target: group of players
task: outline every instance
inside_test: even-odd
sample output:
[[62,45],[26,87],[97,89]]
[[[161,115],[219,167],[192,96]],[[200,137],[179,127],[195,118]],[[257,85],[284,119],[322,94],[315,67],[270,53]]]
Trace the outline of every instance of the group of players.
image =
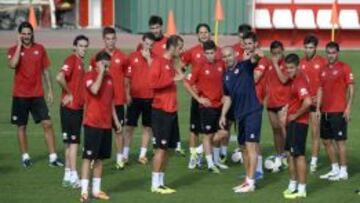
[[[189,139],[190,157],[188,168],[193,169],[200,165],[204,153],[209,172],[218,173],[223,169],[227,169],[226,160],[231,126],[235,124],[238,131],[238,145],[243,154],[246,174],[245,181],[232,189],[237,193],[254,192],[256,180],[263,178],[260,139],[263,107],[266,106],[273,132],[276,153],[275,166],[287,165],[290,173],[289,184],[283,194],[286,199],[306,198],[306,162],[305,158],[306,140],[309,121],[311,125],[312,156],[310,163],[310,172],[316,172],[321,137],[331,164],[331,171],[319,177],[323,179],[334,180],[348,180],[346,155],[347,123],[349,122],[354,91],[352,70],[348,65],[338,60],[340,48],[336,42],[329,42],[326,46],[326,59],[317,54],[318,39],[314,34],[307,35],[304,39],[304,56],[301,60],[298,55],[292,53],[285,56],[282,42],[275,40],[270,45],[271,60],[267,58],[260,49],[257,37],[248,24],[239,25],[239,42],[232,46],[218,47],[211,39],[210,26],[201,22],[196,28],[199,43],[188,50],[184,50],[184,40],[178,35],[164,36],[162,32],[162,19],[158,16],[151,16],[149,20],[149,32],[142,35],[142,41],[132,53],[128,56],[116,47],[117,38],[115,29],[108,27],[103,29],[104,48],[91,57],[89,69],[84,66],[84,59],[90,43],[88,38],[83,35],[76,36],[73,42],[74,52],[66,58],[56,77],[62,90],[60,112],[63,140],[65,144],[65,164],[56,155],[54,132],[45,100],[42,79],[46,82],[48,92],[47,99],[51,104],[54,99],[51,78],[48,69],[50,62],[43,46],[34,41],[34,32],[30,23],[24,22],[18,28],[19,35],[17,44],[8,50],[9,67],[15,70],[11,122],[18,126],[17,131],[23,166],[28,169],[32,164],[27,145],[26,128],[29,112],[36,123],[41,122],[49,152],[49,165],[56,167],[66,166],[63,181],[63,187],[81,188],[81,201],[87,201],[90,197],[89,193],[90,177],[92,177],[92,196],[97,199],[106,200],[111,198],[100,189],[103,170],[102,160],[111,158],[112,130],[114,128],[116,148],[116,169],[123,169],[128,162],[131,143],[140,115],[142,119],[142,137],[140,153],[138,160],[141,164],[148,164],[147,153],[148,146],[153,136],[154,155],[152,165],[151,191],[160,194],[170,194],[177,191],[164,185],[165,171],[168,161],[168,149],[175,149],[180,154],[184,154],[180,140],[177,95],[177,85],[183,85],[191,96],[190,134]],[[76,168],[76,160],[82,126],[84,131],[81,176],[80,180]],[[203,134],[202,143],[199,142],[199,134]],[[287,164],[282,160],[287,157]]]

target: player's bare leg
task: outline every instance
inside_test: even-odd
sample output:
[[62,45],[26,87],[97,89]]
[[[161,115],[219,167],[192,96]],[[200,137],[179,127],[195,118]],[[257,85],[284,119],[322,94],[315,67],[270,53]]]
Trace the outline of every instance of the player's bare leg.
[[311,132],[311,138],[312,136],[311,143],[312,155],[310,165],[310,172],[315,172],[317,168],[317,162],[320,149],[320,124],[319,120],[314,112],[311,112],[310,114]]
[[54,130],[52,124],[50,120],[44,120],[40,122],[44,130],[45,140],[48,148],[49,154],[49,166],[54,167],[62,167],[64,166],[63,162],[59,159],[56,153],[55,145],[55,141]]
[[320,176],[320,179],[329,179],[334,177],[338,177],[340,170],[337,158],[336,159],[336,154],[334,144],[334,140],[330,139],[324,139],[322,140],[330,162],[331,164],[331,171],[325,174]]
[[139,162],[142,164],[147,164],[148,162],[147,156],[146,156],[149,143],[151,139],[151,128],[149,127],[145,127],[144,125],[142,132],[142,136],[141,147],[139,157]]

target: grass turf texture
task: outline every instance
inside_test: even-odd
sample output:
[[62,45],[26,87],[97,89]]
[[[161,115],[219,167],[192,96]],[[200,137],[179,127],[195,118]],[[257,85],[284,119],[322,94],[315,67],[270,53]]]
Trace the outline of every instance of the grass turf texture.
[[[282,198],[282,192],[288,185],[288,174],[286,170],[278,174],[265,173],[265,179],[259,181],[257,191],[249,194],[234,194],[231,188],[242,181],[241,176],[244,172],[243,166],[238,164],[230,164],[231,168],[218,175],[209,173],[205,170],[187,170],[188,157],[172,156],[166,174],[166,184],[178,190],[176,194],[165,196],[150,193],[151,170],[149,165],[145,166],[140,165],[136,162],[139,150],[140,131],[137,131],[131,150],[130,165],[124,171],[118,171],[114,169],[115,150],[111,159],[104,162],[104,174],[102,182],[102,189],[111,195],[111,202],[201,202],[288,202]],[[63,168],[48,168],[48,160],[47,149],[45,145],[42,128],[29,120],[28,130],[29,152],[35,164],[29,169],[25,169],[21,166],[15,127],[10,125],[11,97],[13,71],[7,67],[7,55],[5,49],[0,49],[0,65],[2,69],[0,76],[0,139],[0,202],[79,202],[80,190],[61,188],[61,183],[63,175]],[[350,180],[334,183],[321,180],[317,177],[329,170],[329,164],[322,146],[319,162],[321,166],[315,175],[308,175],[308,197],[304,200],[295,200],[302,202],[359,202],[359,196],[352,191],[360,185],[360,172],[359,158],[360,152],[358,148],[360,141],[357,137],[360,129],[357,125],[360,121],[359,115],[360,111],[358,102],[359,90],[358,84],[356,84],[355,99],[352,111],[352,120],[349,126],[348,153],[348,169],[350,176]],[[188,124],[190,97],[179,84],[179,91],[178,95],[181,137],[184,149],[188,149],[187,145],[188,133]],[[63,145],[61,140],[59,112],[59,98],[60,92],[59,87],[54,81],[55,103],[50,107],[52,120],[56,134],[57,151],[63,158]],[[261,144],[264,158],[274,153],[273,146],[273,140],[266,114],[264,115]],[[69,50],[53,49],[47,51],[52,62],[51,69],[53,79],[64,59],[70,52]],[[352,66],[356,81],[360,73],[360,61],[358,52],[352,51],[343,51],[340,58]],[[308,134],[307,159],[310,159],[310,134]],[[231,153],[236,143],[232,142],[229,149]],[[79,151],[78,168],[80,168],[81,162]]]

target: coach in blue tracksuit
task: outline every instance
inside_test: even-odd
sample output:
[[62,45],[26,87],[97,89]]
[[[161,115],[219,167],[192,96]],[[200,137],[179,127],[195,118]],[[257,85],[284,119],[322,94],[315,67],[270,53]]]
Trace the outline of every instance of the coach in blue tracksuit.
[[238,122],[238,130],[239,128],[238,140],[239,144],[243,146],[244,164],[246,171],[246,178],[244,182],[238,186],[233,188],[235,193],[240,193],[251,192],[255,190],[255,173],[257,162],[257,147],[260,140],[260,135],[262,115],[262,106],[259,101],[256,94],[254,78],[254,69],[259,58],[263,56],[263,54],[260,50],[256,50],[255,52],[245,56],[244,60],[236,65],[234,51],[231,47],[226,47],[222,49],[223,59],[229,66],[224,79],[224,102],[220,121],[219,123],[221,128],[225,127],[226,121],[226,115],[232,103],[233,104],[235,117]]

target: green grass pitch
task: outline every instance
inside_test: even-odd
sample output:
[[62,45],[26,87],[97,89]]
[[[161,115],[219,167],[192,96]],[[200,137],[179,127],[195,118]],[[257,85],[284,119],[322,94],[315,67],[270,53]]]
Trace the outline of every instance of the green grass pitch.
[[[230,164],[231,168],[218,175],[209,173],[205,170],[198,170],[188,171],[187,166],[188,157],[172,156],[166,174],[166,181],[168,185],[177,189],[178,193],[167,196],[152,194],[150,190],[151,171],[149,165],[144,167],[135,162],[138,155],[140,135],[138,130],[131,150],[130,165],[124,171],[115,171],[114,166],[114,152],[112,159],[105,161],[105,168],[102,187],[111,197],[110,202],[159,202],[209,202],[288,202],[282,198],[282,191],[287,187],[288,181],[287,170],[277,174],[265,173],[265,179],[259,181],[257,191],[253,193],[240,195],[233,193],[231,188],[239,183],[244,172],[243,166],[239,164]],[[5,49],[0,49],[0,91],[1,95],[0,100],[0,202],[8,203],[23,202],[79,202],[80,190],[67,189],[60,187],[64,169],[48,167],[48,157],[41,127],[34,125],[31,119],[28,126],[29,150],[34,162],[33,168],[25,169],[20,165],[20,156],[16,136],[16,128],[9,123],[10,118],[11,98],[13,71],[7,67],[7,55]],[[319,163],[321,164],[318,172],[314,175],[308,175],[308,198],[295,202],[360,202],[360,196],[354,194],[353,190],[360,186],[360,149],[359,130],[358,123],[360,123],[359,87],[356,83],[355,99],[352,111],[352,120],[349,126],[348,153],[348,170],[351,178],[347,181],[330,183],[319,179],[319,174],[327,172],[329,165],[322,146]],[[181,135],[183,146],[187,150],[189,106],[189,96],[180,85],[178,94]],[[63,147],[60,134],[59,107],[59,97],[60,93],[59,86],[54,82],[56,101],[51,107],[51,114],[56,134],[57,148],[59,155],[63,157]],[[273,154],[273,142],[266,114],[264,114],[261,144],[264,158]],[[48,51],[52,63],[51,68],[53,79],[64,59],[70,52],[70,50],[53,49]],[[355,51],[343,51],[340,58],[351,65],[356,79],[360,76],[360,64],[359,53]],[[233,150],[236,144],[232,141],[229,151]],[[79,157],[78,168],[81,162]],[[310,154],[307,150],[308,159]]]

